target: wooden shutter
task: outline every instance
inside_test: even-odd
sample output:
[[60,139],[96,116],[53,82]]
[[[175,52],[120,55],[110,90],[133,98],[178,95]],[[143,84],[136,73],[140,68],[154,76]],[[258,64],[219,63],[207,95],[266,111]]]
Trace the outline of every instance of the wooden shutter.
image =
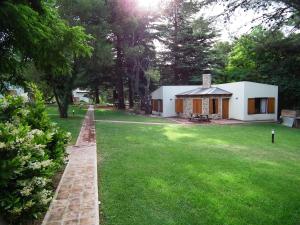
[[202,114],[202,99],[193,99],[193,113],[196,114]]
[[227,98],[223,98],[222,101],[222,118],[224,119],[228,119],[229,117],[229,99]]
[[176,99],[175,102],[175,109],[176,113],[183,113],[183,99]]
[[159,109],[158,110],[159,112],[163,112],[163,100],[159,99],[161,100],[158,100],[158,105]]
[[275,113],[275,98],[268,98],[268,104],[267,102],[268,106],[268,113]]
[[248,114],[255,114],[255,99],[253,98],[249,98],[248,101]]
[[218,114],[219,110],[218,111],[219,106],[218,99],[214,99],[215,107],[215,114]]
[[153,111],[156,111],[157,113],[158,109],[158,101],[159,100],[155,99],[153,101]]
[[209,100],[209,114],[213,114],[213,100],[211,97]]

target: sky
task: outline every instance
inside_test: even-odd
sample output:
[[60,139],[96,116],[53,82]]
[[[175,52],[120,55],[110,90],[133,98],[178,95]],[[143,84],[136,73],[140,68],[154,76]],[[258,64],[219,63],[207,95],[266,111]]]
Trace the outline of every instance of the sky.
[[[249,11],[245,12],[244,11],[240,9],[241,10],[238,9],[227,23],[224,23],[224,18],[220,17],[214,21],[214,25],[219,31],[220,29],[220,40],[223,41],[228,41],[232,40],[233,37],[239,36],[250,31],[252,27],[259,24],[259,22],[252,22],[253,20],[254,19],[260,16],[259,14],[253,11]],[[209,17],[218,15],[224,12],[224,7],[221,5],[213,5],[200,11],[198,16],[203,15],[205,19],[206,18],[210,18]]]
[[[262,22],[257,20],[254,23],[253,20],[262,16],[264,12],[256,12],[252,10],[245,11],[242,9],[236,9],[228,22],[224,24],[224,18],[220,17],[214,21],[214,25],[220,32],[220,41],[231,41],[234,37],[238,37],[245,33],[249,33],[252,27],[259,25]],[[216,3],[212,3],[211,5],[201,9],[199,13],[195,17],[203,16],[204,18],[208,18],[222,14],[225,10],[224,4]],[[171,0],[137,0],[138,6],[141,10],[149,10],[156,11],[158,10],[170,1]],[[272,12],[274,8],[270,8],[267,12]]]
[[[262,15],[250,10],[245,12],[241,9],[237,9],[228,22],[224,24],[224,18],[219,17],[213,21],[214,27],[218,29],[220,34],[219,41],[232,41],[234,37],[238,37],[245,33],[249,33],[252,27],[258,25],[260,22],[253,22],[253,20]],[[195,17],[203,16],[205,18],[210,18],[221,14],[225,9],[223,5],[219,4],[212,4],[212,5],[201,10]],[[165,51],[164,46],[160,42],[156,41],[154,43],[158,51]],[[153,0],[156,1],[158,0]]]

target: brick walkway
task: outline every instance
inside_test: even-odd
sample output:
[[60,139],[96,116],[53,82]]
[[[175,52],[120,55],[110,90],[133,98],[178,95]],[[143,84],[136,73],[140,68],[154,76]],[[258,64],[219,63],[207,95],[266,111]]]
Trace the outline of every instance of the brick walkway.
[[85,119],[75,146],[71,147],[69,157],[69,161],[48,211],[43,221],[42,225],[99,225],[98,191],[97,178],[97,160],[95,135],[94,110],[91,105],[85,117]]

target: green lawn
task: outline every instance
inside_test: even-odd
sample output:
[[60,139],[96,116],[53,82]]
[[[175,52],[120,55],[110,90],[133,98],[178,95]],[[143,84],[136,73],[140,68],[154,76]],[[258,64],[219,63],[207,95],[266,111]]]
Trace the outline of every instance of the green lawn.
[[[71,133],[72,135],[71,143],[69,144],[75,144],[81,128],[82,122],[84,118],[86,111],[86,109],[81,109],[77,106],[70,106],[69,111],[69,118],[65,119],[59,117],[59,114],[57,106],[52,105],[48,105],[50,106],[47,106],[47,110],[48,114],[52,121],[57,123],[61,128]],[[75,114],[73,117],[72,112],[73,108],[75,110]]]
[[[103,225],[225,225],[300,225],[300,131],[273,124],[265,124],[221,126],[216,125],[206,126],[191,126],[169,125],[149,126],[133,124],[115,124],[96,122],[99,157],[99,179],[100,195]],[[271,144],[271,128],[276,128],[276,144]],[[108,112],[104,111],[102,116],[106,118]],[[98,119],[102,114],[98,112]]]
[[95,119],[98,120],[108,120],[127,121],[145,122],[149,122],[168,123],[172,123],[172,122],[166,119],[157,117],[153,117],[141,115],[137,115],[131,114],[127,112],[123,111],[119,111],[103,109],[98,109],[96,110],[95,111]]

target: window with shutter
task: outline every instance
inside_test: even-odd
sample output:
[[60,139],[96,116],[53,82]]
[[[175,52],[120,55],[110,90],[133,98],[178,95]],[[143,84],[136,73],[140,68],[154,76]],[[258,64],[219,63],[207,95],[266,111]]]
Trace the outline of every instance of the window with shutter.
[[275,98],[249,98],[248,101],[248,114],[260,114],[275,113]]
[[155,99],[153,101],[153,111],[159,112],[158,111],[158,101],[159,100]]
[[217,114],[218,112],[218,99],[214,98],[210,98],[209,103],[209,114]]

